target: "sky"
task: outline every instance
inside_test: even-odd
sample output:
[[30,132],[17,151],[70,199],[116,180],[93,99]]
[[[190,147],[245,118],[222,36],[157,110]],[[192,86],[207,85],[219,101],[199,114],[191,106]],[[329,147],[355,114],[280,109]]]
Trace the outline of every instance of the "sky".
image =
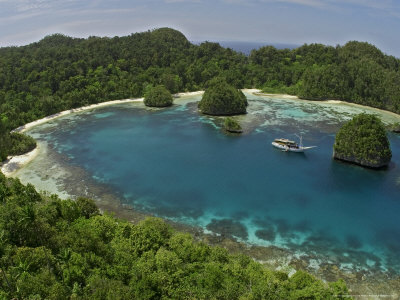
[[121,36],[162,27],[169,27],[179,30],[191,41],[239,41],[289,44],[320,43],[330,45],[342,45],[351,40],[365,41],[375,45],[387,54],[400,58],[400,0],[129,0],[0,0],[0,47],[15,45],[24,45],[37,41],[50,34],[59,33],[75,37],[102,36]]

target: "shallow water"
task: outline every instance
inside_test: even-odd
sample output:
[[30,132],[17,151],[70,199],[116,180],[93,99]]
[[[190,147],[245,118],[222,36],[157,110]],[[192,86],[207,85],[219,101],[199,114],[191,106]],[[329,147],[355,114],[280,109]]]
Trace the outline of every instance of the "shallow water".
[[[299,254],[312,254],[326,261],[338,263],[344,269],[372,269],[398,272],[400,268],[400,224],[397,219],[400,214],[399,182],[400,140],[398,135],[389,135],[394,158],[388,170],[376,171],[332,161],[334,134],[341,124],[356,113],[370,110],[343,104],[318,103],[249,95],[248,115],[238,117],[246,133],[238,136],[224,134],[219,127],[222,119],[198,115],[195,105],[200,96],[179,99],[173,107],[165,109],[147,109],[141,104],[122,104],[64,117],[34,128],[28,133],[47,145],[49,152],[54,150],[64,158],[64,163],[81,167],[97,182],[106,185],[124,202],[139,210],[177,221],[200,226],[209,231],[237,238],[246,242],[261,245],[274,245],[294,250]],[[298,132],[304,134],[303,143],[318,147],[304,154],[283,152],[273,148],[270,141],[280,136],[296,140]],[[16,175],[28,181],[34,172],[40,172],[40,164],[33,162]],[[381,113],[387,122],[393,122],[396,117],[390,114]]]

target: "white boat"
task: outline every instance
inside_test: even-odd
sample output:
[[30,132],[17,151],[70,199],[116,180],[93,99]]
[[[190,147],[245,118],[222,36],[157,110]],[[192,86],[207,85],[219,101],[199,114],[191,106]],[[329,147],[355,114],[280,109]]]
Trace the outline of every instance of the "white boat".
[[283,151],[298,152],[303,152],[306,150],[311,149],[316,147],[317,146],[312,146],[304,147],[302,144],[302,138],[300,135],[300,143],[298,144],[294,141],[282,138],[278,139],[275,139],[272,143],[273,146]]

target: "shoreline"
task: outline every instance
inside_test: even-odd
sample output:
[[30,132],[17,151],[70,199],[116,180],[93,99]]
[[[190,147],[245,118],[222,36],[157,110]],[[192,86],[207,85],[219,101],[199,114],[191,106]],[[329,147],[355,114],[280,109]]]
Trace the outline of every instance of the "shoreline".
[[11,131],[12,132],[17,132],[22,133],[36,126],[53,120],[60,117],[65,116],[70,114],[84,111],[110,105],[126,103],[135,102],[143,102],[143,98],[138,98],[134,99],[129,99],[115,100],[103,102],[82,107],[63,111],[43,118],[26,124],[19,127]]
[[[173,224],[174,228],[191,233],[199,241],[203,241],[211,245],[215,245],[223,247],[227,249],[232,253],[244,253],[263,264],[269,267],[282,269],[284,271],[289,271],[301,269],[305,269],[321,278],[332,280],[338,276],[345,278],[354,293],[373,289],[377,291],[384,287],[380,286],[384,273],[373,274],[363,270],[346,273],[345,271],[337,269],[337,263],[325,263],[320,265],[315,269],[312,268],[319,259],[311,253],[306,257],[302,255],[295,256],[289,251],[273,246],[259,246],[239,241],[223,235],[211,234],[203,231],[196,227],[182,224],[164,218],[168,223]],[[96,198],[96,203],[103,212],[106,211],[114,212],[118,217],[124,218],[134,223],[135,222],[146,216],[137,211],[132,207],[121,202],[114,197],[105,197],[101,196]],[[69,111],[71,113],[92,109],[99,106],[110,105],[135,101],[140,103],[141,99],[125,99],[105,102]],[[45,147],[38,144],[38,148],[22,156],[30,156],[31,160],[26,160],[21,166],[28,163],[35,158],[41,151],[45,151]],[[55,118],[62,117],[58,113],[57,116],[43,118],[41,122],[30,126],[27,130],[37,125],[42,124]],[[182,93],[177,96],[189,96],[200,95],[202,91],[190,93]],[[72,174],[79,174],[76,167],[71,169],[70,176],[76,177]],[[18,177],[17,169],[9,174]],[[400,283],[400,281],[392,281],[391,287]],[[54,172],[49,168],[42,168],[50,172]],[[248,92],[252,92],[255,90],[242,90]],[[273,95],[276,97],[283,97],[280,95]],[[71,185],[67,183],[63,187]],[[80,191],[88,191],[83,188]],[[374,280],[375,276],[379,279]],[[393,287],[392,290],[397,291]]]
[[[21,126],[11,131],[12,132],[16,132],[23,133],[32,128],[63,116],[89,110],[118,104],[143,102],[144,98],[136,98],[130,99],[113,100],[67,110],[36,120]],[[400,115],[390,111],[354,103],[340,100],[325,100],[317,101],[301,99],[298,96],[286,94],[280,94],[264,93],[259,89],[241,89],[241,91],[252,94],[262,96],[267,96],[276,98],[278,97],[287,100],[291,100],[316,104],[348,105],[354,107],[362,109],[367,109],[378,112],[382,115],[384,114],[400,119]],[[17,156],[9,156],[6,161],[0,163],[0,171],[7,177],[11,176],[16,172],[35,158],[39,150],[38,151],[38,146],[30,152]],[[175,98],[190,96],[196,96],[204,94],[204,91],[196,91],[192,92],[183,92],[172,95]],[[386,122],[383,120],[387,125],[396,124],[391,122]]]
[[[144,98],[137,98],[133,99],[129,99],[113,100],[85,106],[78,108],[66,110],[31,122],[12,130],[11,132],[23,133],[34,127],[64,116],[71,114],[89,110],[98,108],[108,106],[119,104],[130,103],[143,102]],[[8,156],[6,161],[0,162],[0,171],[7,177],[11,177],[15,173],[21,168],[26,165],[36,157],[40,149],[38,144],[32,151],[21,155],[13,156]],[[172,95],[178,98],[180,97],[202,95],[205,91],[197,91],[193,92],[183,92]]]
[[[144,98],[137,98],[133,99],[129,99],[113,100],[90,105],[68,110],[63,111],[26,124],[19,127],[10,132],[17,132],[22,133],[36,126],[50,121],[60,117],[74,113],[80,112],[105,106],[127,103],[136,102],[143,102]],[[375,110],[379,112],[388,114],[393,116],[400,117],[400,115],[393,112],[377,108],[354,103],[341,100],[327,100],[315,101],[311,100],[301,99],[298,96],[286,94],[278,94],[264,93],[259,89],[242,89],[243,92],[251,93],[262,96],[279,97],[284,99],[293,100],[298,100],[304,102],[315,103],[338,104],[344,104],[360,108],[367,109]],[[205,91],[197,91],[193,92],[183,92],[172,95],[177,98],[187,96],[191,96],[202,95]]]
[[[119,104],[128,103],[143,102],[144,98],[125,99],[114,100],[93,104],[86,106],[81,107],[67,110],[59,112],[49,116],[31,122],[12,130],[11,132],[17,132],[22,133],[36,126],[53,120],[60,117],[65,116],[70,114],[84,111],[94,109],[101,107]],[[196,91],[194,92],[185,92],[179,93],[172,95],[178,98],[180,97],[191,96],[202,95],[205,91]],[[259,90],[254,90],[257,91]]]
[[[263,96],[275,97],[273,98],[279,97],[288,100],[300,101],[301,102],[317,104],[343,105],[347,105],[353,107],[361,109],[374,111],[381,114],[382,115],[386,114],[400,119],[400,114],[395,113],[387,110],[382,109],[355,103],[342,100],[333,99],[321,100],[312,100],[302,99],[297,96],[293,95],[285,94],[278,94],[264,93],[260,90],[255,90],[255,92],[252,92],[256,95]],[[395,123],[387,123],[387,125],[393,124]]]
[[[24,133],[26,131],[36,126],[70,114],[84,111],[101,107],[117,104],[135,102],[143,102],[143,98],[139,98],[137,99],[131,99],[115,100],[94,104],[74,109],[66,110],[23,125],[11,131],[12,132]],[[6,177],[10,177],[14,174],[21,168],[26,165],[30,162],[36,157],[39,152],[40,148],[38,144],[32,151],[21,155],[12,156],[8,156],[6,160],[0,163],[0,170]]]
[[15,173],[22,167],[26,165],[35,158],[38,154],[40,150],[39,147],[38,143],[37,146],[32,150],[31,151],[21,155],[15,156],[9,156],[6,161],[0,164],[0,168],[1,172],[7,177],[10,177]]

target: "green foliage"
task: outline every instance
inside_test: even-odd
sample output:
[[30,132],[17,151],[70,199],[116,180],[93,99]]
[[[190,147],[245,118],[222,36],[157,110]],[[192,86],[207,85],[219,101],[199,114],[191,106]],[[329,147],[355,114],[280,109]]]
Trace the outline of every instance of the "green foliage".
[[9,155],[21,155],[28,152],[32,151],[36,146],[36,142],[32,137],[15,132],[14,132],[10,134],[11,142],[11,147],[9,153]]
[[298,300],[303,299],[327,300],[342,299],[351,299],[347,288],[342,280],[335,282],[329,284],[329,289],[326,288],[320,280],[318,280],[313,276],[303,271],[297,271],[289,280],[289,290],[290,290],[288,299],[294,299]]
[[226,117],[224,121],[224,127],[226,131],[231,132],[235,132],[239,133],[242,132],[242,128],[240,124],[237,121],[230,117]]
[[227,83],[224,78],[216,78],[208,82],[208,86],[201,100],[198,105],[198,106],[202,113],[213,115],[230,115],[241,114],[246,113],[247,100],[243,93]]
[[86,217],[84,218],[89,218],[93,216],[99,215],[99,211],[95,203],[92,199],[84,198],[85,197],[80,197],[76,199],[76,204],[79,210],[79,213],[80,215]]
[[166,88],[166,87],[162,85],[157,85],[159,86],[151,87],[146,93],[144,99],[144,103],[146,106],[155,107],[164,107],[171,106],[173,102],[173,98],[171,94]]
[[265,83],[265,85],[261,89],[263,93],[278,94],[286,94],[295,95],[297,91],[297,90],[296,86],[287,86],[283,83],[276,80],[272,80],[272,81]]
[[388,138],[387,137],[385,127],[379,118],[373,115],[363,114],[359,114],[350,121],[343,125],[336,135],[334,146],[334,157],[343,160],[352,162],[370,167],[380,167],[388,165],[391,159],[392,155]]
[[393,132],[400,133],[400,123],[398,122],[394,122],[396,123],[393,123],[387,126],[389,128],[387,129]]
[[7,126],[8,124],[8,118],[4,115],[0,115],[0,161],[2,161],[6,159],[8,155],[10,147],[11,147],[11,141]]
[[207,299],[336,299],[336,295],[347,295],[347,290],[343,281],[326,284],[304,272],[299,272],[290,278],[286,274],[269,270],[245,255],[232,255],[225,249],[193,241],[193,237],[188,234],[176,232],[162,220],[155,218],[149,218],[136,225],[107,215],[100,215],[92,201],[82,197],[76,201],[59,199],[55,196],[43,196],[38,194],[31,185],[24,186],[17,179],[5,178],[0,172],[0,252],[1,256],[0,263],[0,297],[7,299]]

